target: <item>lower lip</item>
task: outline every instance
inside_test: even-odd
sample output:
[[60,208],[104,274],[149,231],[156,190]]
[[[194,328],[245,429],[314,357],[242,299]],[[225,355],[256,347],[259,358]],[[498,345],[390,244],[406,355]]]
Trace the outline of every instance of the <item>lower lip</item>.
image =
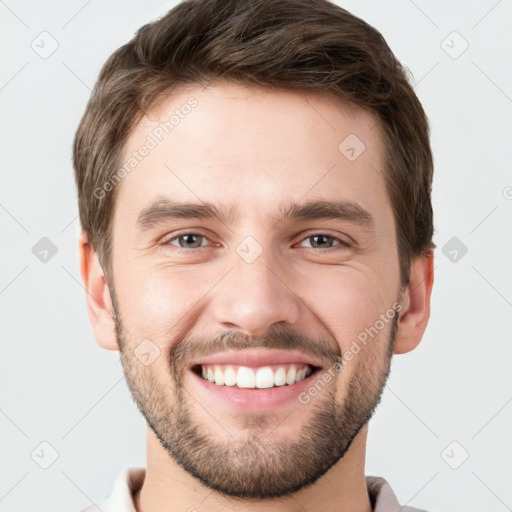
[[270,409],[282,406],[295,400],[299,403],[298,396],[308,388],[311,384],[313,379],[318,377],[320,370],[315,371],[298,383],[276,387],[263,389],[256,388],[248,389],[240,388],[233,386],[218,385],[202,378],[194,372],[189,370],[194,380],[200,388],[217,399],[223,401],[232,407],[245,410],[256,409]]

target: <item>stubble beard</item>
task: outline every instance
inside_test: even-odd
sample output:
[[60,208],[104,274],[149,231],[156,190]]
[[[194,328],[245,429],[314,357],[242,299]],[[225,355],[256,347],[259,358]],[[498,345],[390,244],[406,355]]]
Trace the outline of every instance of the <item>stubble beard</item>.
[[391,320],[387,341],[383,335],[369,343],[388,342],[384,360],[374,362],[367,358],[362,360],[349,383],[344,404],[337,401],[336,385],[340,375],[336,376],[335,382],[325,388],[307,405],[296,403],[309,418],[300,428],[299,436],[294,440],[277,439],[278,429],[270,416],[262,414],[240,415],[240,430],[243,434],[243,440],[232,436],[226,441],[216,439],[203,424],[194,418],[194,411],[201,409],[196,400],[182,385],[183,373],[179,374],[171,361],[168,361],[169,385],[159,385],[158,380],[149,367],[137,365],[131,353],[135,347],[130,347],[120,317],[120,313],[114,295],[112,297],[116,330],[124,373],[135,403],[164,449],[183,469],[207,487],[225,495],[247,499],[264,499],[281,497],[292,494],[314,483],[343,458],[355,437],[373,415],[380,401],[389,373],[398,323],[398,313]]

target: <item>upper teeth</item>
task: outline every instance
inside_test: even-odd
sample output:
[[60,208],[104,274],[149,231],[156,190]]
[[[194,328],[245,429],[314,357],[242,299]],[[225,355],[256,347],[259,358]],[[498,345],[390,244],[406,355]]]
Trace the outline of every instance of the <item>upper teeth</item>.
[[235,386],[239,388],[269,388],[276,386],[290,385],[305,379],[312,371],[310,366],[305,364],[287,364],[278,366],[267,366],[255,368],[242,366],[222,365],[202,365],[202,377],[206,380],[213,382],[218,385]]

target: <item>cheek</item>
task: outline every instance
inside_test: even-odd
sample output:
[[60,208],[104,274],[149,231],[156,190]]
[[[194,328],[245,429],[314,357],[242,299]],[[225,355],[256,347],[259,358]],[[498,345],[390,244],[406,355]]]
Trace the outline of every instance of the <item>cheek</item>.
[[386,307],[381,298],[382,284],[371,278],[372,274],[353,268],[334,269],[322,278],[311,276],[307,281],[303,281],[301,286],[304,292],[297,295],[305,298],[308,306],[335,337],[342,353],[350,348],[353,340],[378,320],[381,313],[385,313]]
[[213,287],[218,279],[210,279],[204,274],[199,275],[189,269],[172,269],[161,267],[147,268],[143,271],[131,272],[119,285],[116,280],[116,292],[120,306],[123,324],[127,330],[136,333],[138,337],[148,338],[163,348],[172,340],[186,333],[193,325],[198,313],[204,305],[208,291]]

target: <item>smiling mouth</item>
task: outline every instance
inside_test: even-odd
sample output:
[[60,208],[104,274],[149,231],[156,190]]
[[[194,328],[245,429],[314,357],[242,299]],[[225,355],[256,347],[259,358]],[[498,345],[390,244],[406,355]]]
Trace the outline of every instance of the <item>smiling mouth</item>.
[[191,369],[194,373],[203,379],[219,386],[227,386],[242,389],[266,389],[285,386],[290,386],[302,381],[320,369],[320,367],[305,363],[296,363],[290,364],[283,364],[271,365],[256,367],[252,367],[228,364],[200,364],[194,365]]

